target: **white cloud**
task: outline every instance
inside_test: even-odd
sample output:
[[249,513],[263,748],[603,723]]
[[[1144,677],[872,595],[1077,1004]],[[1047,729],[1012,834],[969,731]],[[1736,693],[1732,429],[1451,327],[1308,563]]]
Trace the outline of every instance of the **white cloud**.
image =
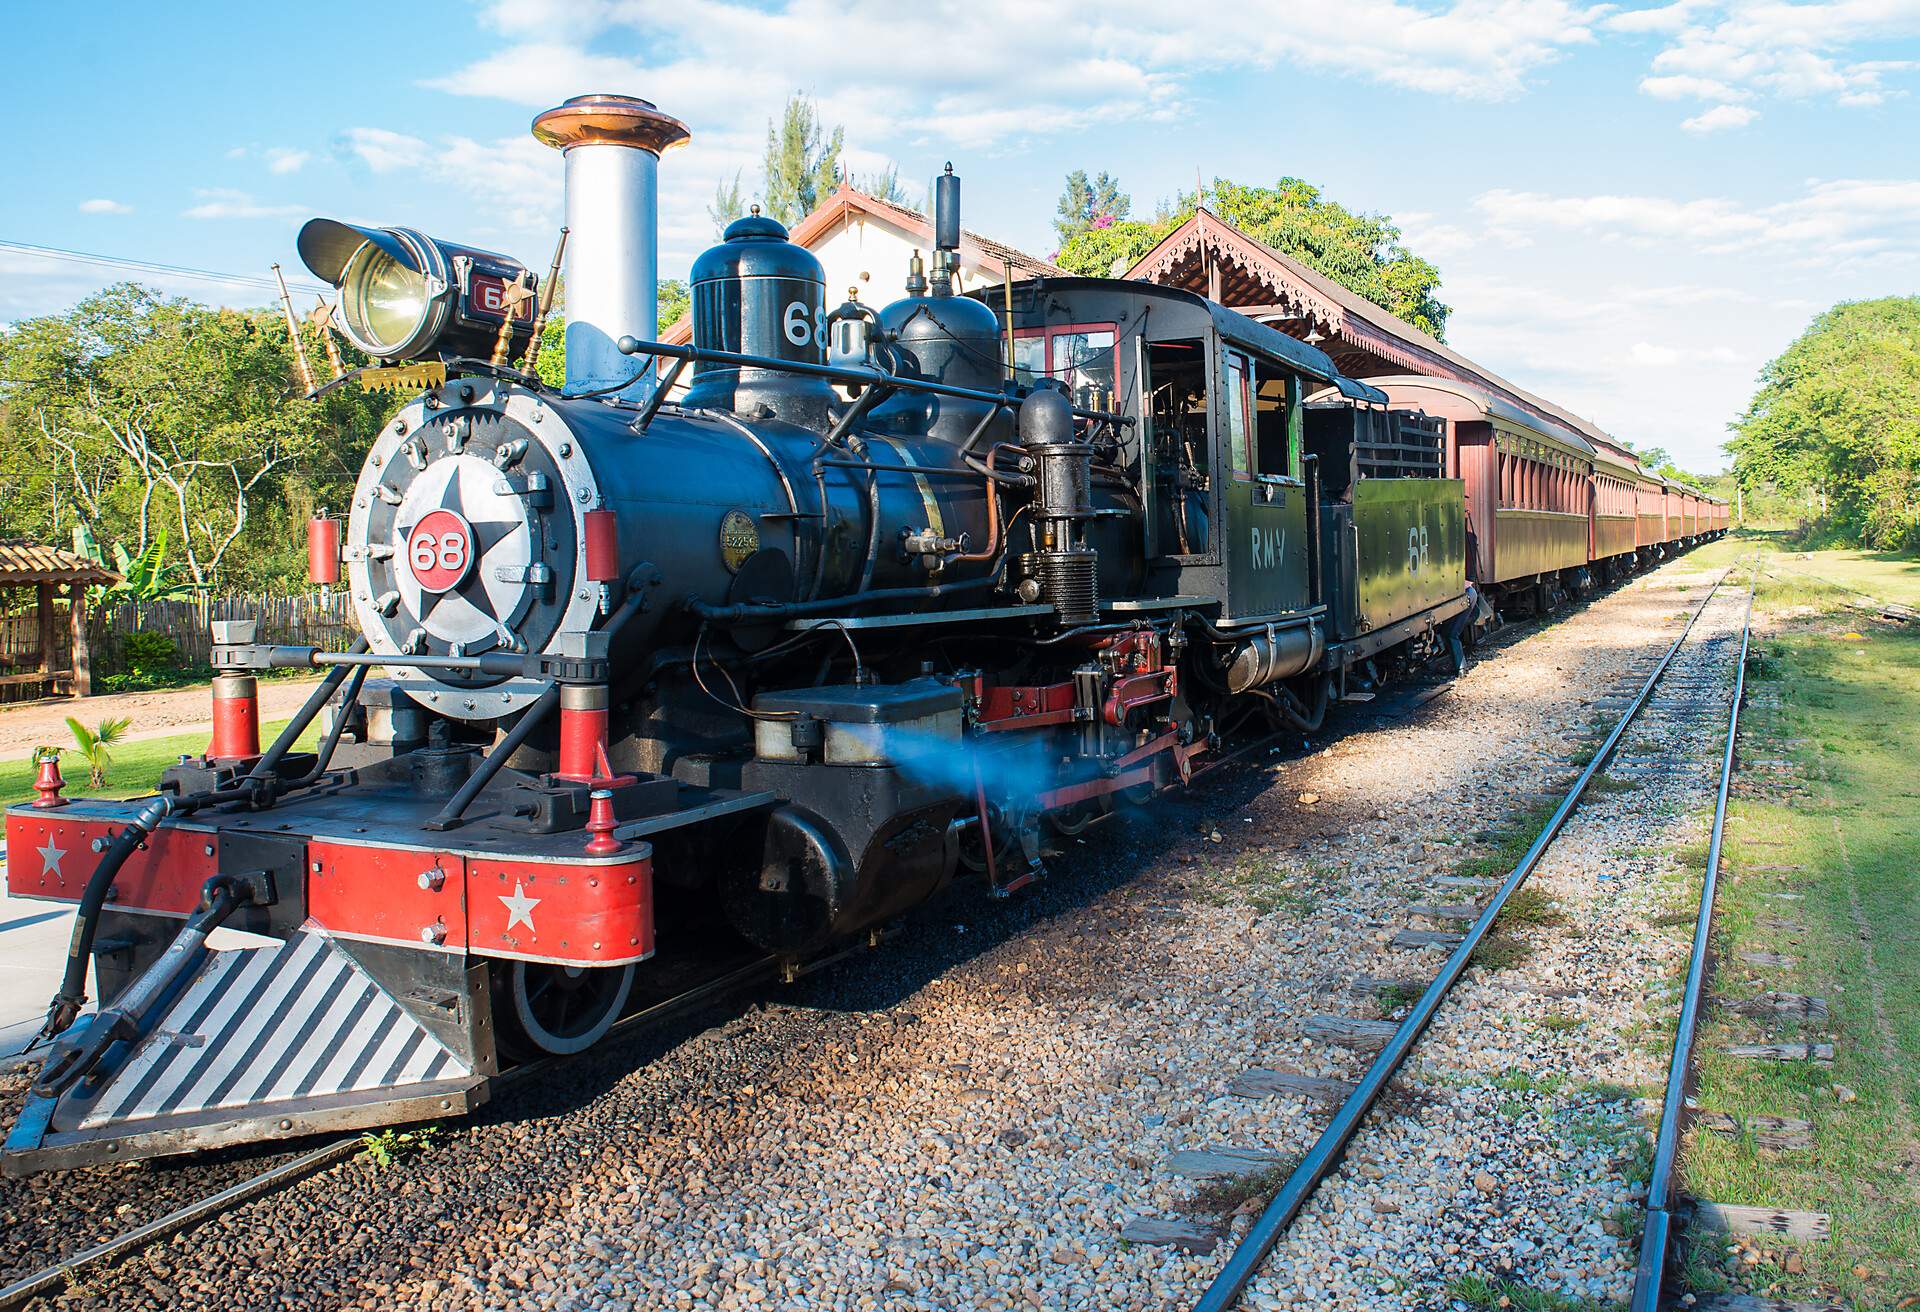
[[202,220],[211,220],[280,218],[302,215],[309,212],[304,206],[264,203],[245,191],[217,188],[213,189],[197,189],[196,194],[202,202],[182,212],[184,217]]
[[125,215],[133,212],[132,206],[111,198],[93,198],[81,202],[78,207],[80,213],[94,215]]
[[430,147],[421,139],[384,128],[350,128],[344,135],[344,144],[349,151],[360,159],[376,174],[421,167],[430,157]]
[[265,152],[269,171],[277,175],[285,175],[298,172],[311,158],[310,152],[286,147],[270,147]]
[[[1683,0],[1661,8],[1620,12],[1602,20],[1601,26],[1623,33],[1659,33],[1666,39],[1640,86],[1644,93],[1663,99],[1697,99],[1725,104],[1766,97],[1794,100],[1826,99],[1846,107],[1869,107],[1906,92],[1887,78],[1920,67],[1914,60],[1866,58],[1874,48],[1887,43],[1909,44],[1920,23],[1920,0]],[[1750,121],[1710,110],[1682,123],[1692,131],[1709,131]]]
[[1602,240],[1674,248],[1708,254],[1766,253],[1802,266],[1815,267],[1868,256],[1905,262],[1920,256],[1920,178],[1810,181],[1801,196],[1758,207],[1723,198],[1680,199],[1645,195],[1558,196],[1498,189],[1477,196],[1475,205],[1497,233],[1523,236],[1556,230],[1580,233]]
[[1681,126],[1686,131],[1701,134],[1747,126],[1759,117],[1758,111],[1744,105],[1720,104],[1682,121]]

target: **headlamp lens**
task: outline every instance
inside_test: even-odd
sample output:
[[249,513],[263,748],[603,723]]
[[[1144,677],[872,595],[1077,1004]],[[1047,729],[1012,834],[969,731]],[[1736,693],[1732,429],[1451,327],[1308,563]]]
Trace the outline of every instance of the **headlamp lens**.
[[407,267],[371,242],[366,242],[349,259],[341,278],[342,313],[346,328],[360,346],[375,356],[390,357],[407,354],[428,315],[430,298],[426,276]]

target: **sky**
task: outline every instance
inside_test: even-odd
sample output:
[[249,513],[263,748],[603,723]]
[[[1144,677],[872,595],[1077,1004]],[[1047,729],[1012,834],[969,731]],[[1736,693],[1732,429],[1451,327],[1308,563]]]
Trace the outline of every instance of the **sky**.
[[0,323],[57,311],[130,272],[18,249],[25,245],[236,275],[227,283],[150,270],[133,276],[169,292],[223,304],[263,304],[275,261],[313,304],[292,237],[315,214],[419,229],[547,267],[561,212],[559,157],[527,133],[533,114],[583,91],[639,94],[690,125],[694,140],[661,162],[660,260],[663,277],[682,273],[714,234],[706,209],[723,178],[754,192],[768,120],[796,90],[814,96],[825,121],[844,125],[856,173],[894,164],[914,192],[948,160],[965,179],[965,226],[1043,256],[1054,251],[1053,208],[1070,169],[1114,171],[1140,214],[1203,177],[1258,183],[1299,176],[1350,208],[1392,216],[1410,248],[1439,266],[1452,346],[1507,378],[1697,472],[1724,468],[1726,428],[1751,398],[1759,369],[1837,300],[1920,292],[1920,0],[1701,0],[1588,4],[1565,0],[1264,0],[1214,7],[1120,0],[1091,5],[1005,0],[905,4],[895,0],[507,0],[323,5],[94,3],[82,24],[59,6],[11,7],[0,213]]

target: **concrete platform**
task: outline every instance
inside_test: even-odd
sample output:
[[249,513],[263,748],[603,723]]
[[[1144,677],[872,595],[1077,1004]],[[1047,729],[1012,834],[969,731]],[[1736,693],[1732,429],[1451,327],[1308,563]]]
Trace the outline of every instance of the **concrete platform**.
[[[74,916],[73,908],[9,897],[0,877],[0,1060],[16,1055],[24,1049],[45,1020],[48,1003],[59,987]],[[4,871],[5,853],[0,847],[0,871]]]

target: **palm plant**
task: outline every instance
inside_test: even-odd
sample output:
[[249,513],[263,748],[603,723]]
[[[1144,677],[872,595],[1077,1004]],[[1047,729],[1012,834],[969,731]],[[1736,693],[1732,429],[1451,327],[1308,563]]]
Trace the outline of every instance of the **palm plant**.
[[110,748],[123,740],[130,725],[130,718],[122,718],[103,721],[90,730],[75,717],[67,717],[66,722],[75,740],[79,754],[86,760],[89,768],[89,787],[96,790],[106,787],[108,780],[107,772],[112,763]]

